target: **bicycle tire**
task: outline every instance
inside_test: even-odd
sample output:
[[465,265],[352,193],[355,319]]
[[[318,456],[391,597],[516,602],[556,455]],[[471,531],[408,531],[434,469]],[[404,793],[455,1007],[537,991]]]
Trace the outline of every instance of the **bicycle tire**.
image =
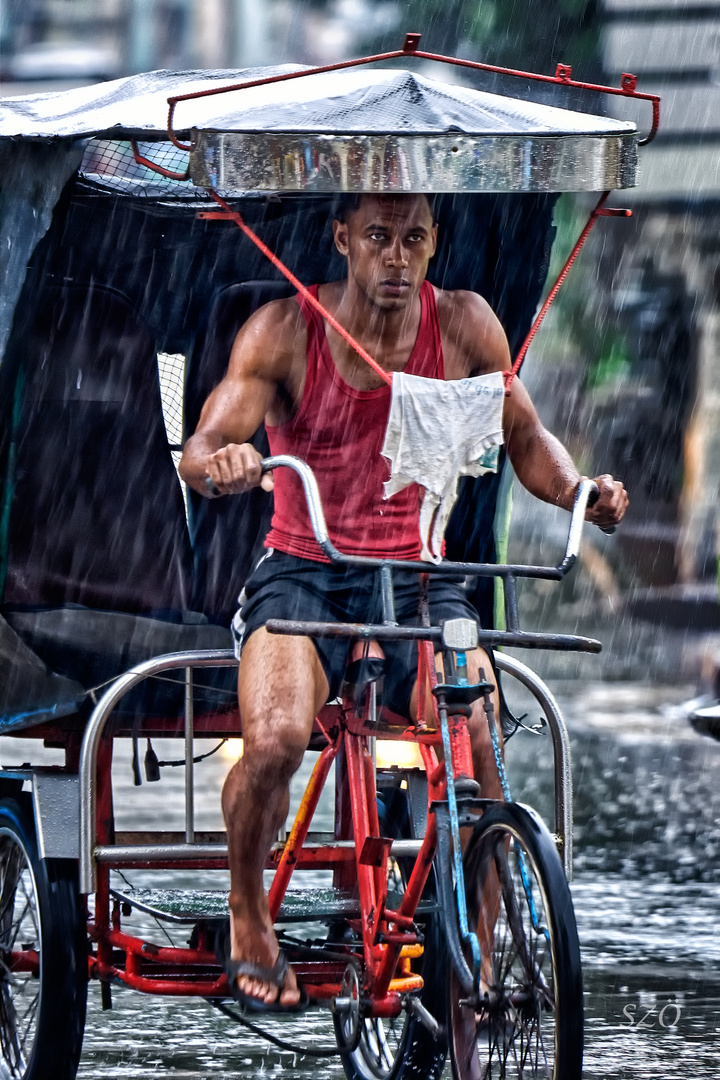
[[492,956],[483,963],[485,995],[480,1007],[460,1004],[464,996],[454,971],[450,975],[449,1040],[454,1080],[581,1080],[583,1039],[582,977],[578,936],[570,892],[554,841],[537,814],[522,805],[499,803],[484,813],[474,832],[464,858],[465,887],[470,927],[477,927],[481,906],[491,906],[490,927],[478,935],[487,945],[492,931]]
[[[447,1057],[447,1040],[444,1034],[434,1038],[426,1027],[415,1016],[404,1013],[394,1021],[371,1018],[363,1019],[358,1046],[354,1051],[340,1054],[347,1080],[440,1080]],[[420,970],[426,980],[420,997],[423,1004],[445,1029],[447,1014],[446,988],[447,984],[445,945],[440,913],[434,912],[418,920],[424,932],[424,951]],[[406,793],[399,788],[383,792],[378,804],[381,834],[401,839],[410,835],[410,814]],[[396,869],[404,883],[409,875],[414,859],[397,861]],[[433,899],[436,895],[432,871],[423,899]],[[336,1032],[342,1021],[336,1016],[334,1020]]]
[[[78,889],[76,865],[68,860],[39,859],[32,818],[22,803],[10,798],[0,800],[0,1076],[9,1080],[75,1080],[82,1047],[87,1000],[88,956],[85,920]],[[22,971],[12,956],[19,951],[39,953],[39,972]]]

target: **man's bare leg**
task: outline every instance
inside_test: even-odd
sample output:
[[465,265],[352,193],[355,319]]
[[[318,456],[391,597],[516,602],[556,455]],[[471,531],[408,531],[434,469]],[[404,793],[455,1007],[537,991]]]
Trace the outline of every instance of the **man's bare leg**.
[[[271,635],[263,628],[256,630],[244,645],[238,678],[238,694],[243,728],[244,754],[227,775],[222,795],[222,806],[227,830],[231,884],[229,902],[231,914],[231,958],[273,967],[279,952],[261,876],[267,856],[288,813],[290,780],[300,764],[310,736],[314,718],[326,701],[329,690],[327,680],[314,645],[309,638]],[[237,981],[239,991],[269,1004],[279,996],[281,1005],[294,1005],[300,997],[293,971],[289,970],[284,987],[278,992],[278,987],[244,976]]]

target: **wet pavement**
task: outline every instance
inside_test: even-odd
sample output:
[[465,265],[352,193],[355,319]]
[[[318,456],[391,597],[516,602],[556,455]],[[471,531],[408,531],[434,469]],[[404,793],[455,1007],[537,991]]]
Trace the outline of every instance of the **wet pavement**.
[[[676,1080],[716,1080],[720,1057],[720,745],[692,732],[677,704],[691,691],[618,683],[555,687],[571,731],[575,785],[575,873],[573,890],[583,954],[586,1016],[585,1077],[589,1080]],[[262,1076],[291,1071],[298,1079],[343,1076],[339,1061],[316,1061],[271,1048],[225,1019],[203,1002],[152,998],[114,987],[112,1012],[101,1012],[99,987],[91,984],[80,1079]],[[133,788],[128,758],[121,758],[114,768],[119,827],[150,825],[181,828],[183,769],[163,770],[162,783]],[[520,732],[507,747],[513,796],[535,806],[552,822],[552,775],[549,739]],[[198,828],[219,828],[219,790],[231,755],[219,754],[197,767]],[[285,1038],[318,1046],[333,1042],[328,1014],[312,1011],[301,1018],[276,1022],[271,1029]],[[224,888],[224,875],[206,873],[202,882],[176,873],[174,882],[208,888]],[[179,743],[157,743],[158,757],[176,757]],[[330,800],[321,806],[316,827],[329,828]],[[136,886],[151,884],[149,877],[133,871],[127,875]],[[127,927],[141,927],[135,915]]]

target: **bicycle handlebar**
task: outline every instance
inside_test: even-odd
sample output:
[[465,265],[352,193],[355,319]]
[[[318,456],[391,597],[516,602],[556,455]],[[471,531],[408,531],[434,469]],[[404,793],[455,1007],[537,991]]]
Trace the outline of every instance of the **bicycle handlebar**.
[[318,544],[331,563],[346,565],[360,565],[369,568],[385,566],[444,575],[453,573],[468,576],[506,576],[511,575],[557,579],[563,577],[571,568],[576,560],[579,550],[586,509],[594,494],[596,502],[600,492],[594,481],[587,479],[581,480],[574,500],[564,558],[556,567],[538,567],[518,565],[453,562],[431,563],[347,555],[338,551],[330,540],[317,481],[312,470],[306,463],[291,455],[275,455],[262,460],[260,464],[263,474],[279,467],[287,467],[296,472],[302,482],[312,528]]

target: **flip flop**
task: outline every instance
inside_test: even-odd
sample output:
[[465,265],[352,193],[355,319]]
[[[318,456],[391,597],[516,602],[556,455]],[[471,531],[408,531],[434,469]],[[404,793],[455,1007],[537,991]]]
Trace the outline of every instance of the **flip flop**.
[[[299,986],[300,998],[297,1003],[288,1005],[280,1003],[279,995],[284,986],[289,966],[286,954],[281,949],[274,965],[267,967],[256,962],[231,959],[229,955],[229,942],[226,937],[221,946],[222,951],[227,953],[222,959],[230,990],[235,1000],[247,1011],[259,1013],[289,1014],[302,1012],[307,1009],[310,1003],[307,993]],[[271,1002],[267,1002],[239,990],[237,980],[243,976],[278,987],[278,998]]]

